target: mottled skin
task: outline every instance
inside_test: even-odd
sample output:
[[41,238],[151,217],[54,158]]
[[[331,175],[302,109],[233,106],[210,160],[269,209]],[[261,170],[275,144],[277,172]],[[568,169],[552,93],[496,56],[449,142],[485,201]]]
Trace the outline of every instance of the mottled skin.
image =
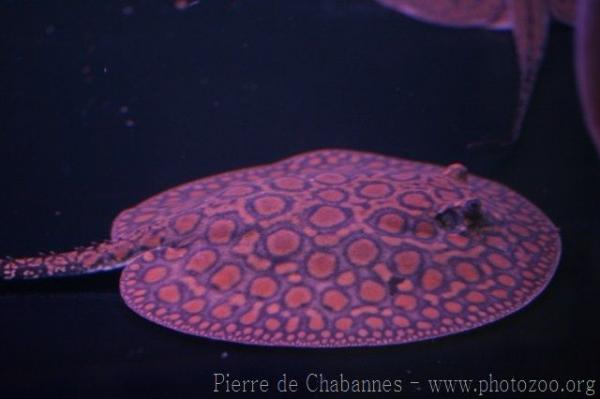
[[27,278],[83,273],[125,266],[121,278],[120,291],[128,306],[147,319],[176,330],[205,337],[249,344],[316,347],[335,347],[398,344],[461,332],[498,319],[523,307],[542,291],[556,270],[561,246],[558,230],[542,212],[520,195],[497,183],[471,175],[459,164],[443,167],[367,153],[341,150],[322,150],[296,156],[273,164],[236,171],[205,178],[165,191],[120,214],[112,226],[112,241],[67,254],[17,260],[4,260],[0,265],[4,279]]
[[531,98],[536,77],[543,58],[545,44],[551,17],[566,24],[572,25],[575,18],[575,0],[376,0],[380,3],[404,14],[426,22],[455,27],[475,27],[491,29],[508,29],[512,31],[516,49],[520,74],[520,80],[518,102],[512,128],[507,136],[500,141],[506,144],[514,143],[519,136],[529,103]]

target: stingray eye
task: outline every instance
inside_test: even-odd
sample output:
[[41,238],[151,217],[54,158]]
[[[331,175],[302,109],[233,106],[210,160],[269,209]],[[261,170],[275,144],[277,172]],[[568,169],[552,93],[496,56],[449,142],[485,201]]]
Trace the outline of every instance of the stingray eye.
[[452,230],[458,225],[459,221],[459,216],[454,208],[449,208],[438,213],[435,217],[436,221],[445,229]]
[[468,169],[463,165],[459,163],[455,163],[448,166],[444,169],[442,173],[446,176],[458,181],[466,182],[468,175]]

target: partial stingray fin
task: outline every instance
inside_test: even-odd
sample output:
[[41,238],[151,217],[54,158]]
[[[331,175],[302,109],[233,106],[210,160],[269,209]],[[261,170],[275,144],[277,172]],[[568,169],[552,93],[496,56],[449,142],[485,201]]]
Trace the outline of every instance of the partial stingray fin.
[[576,36],[576,71],[579,95],[585,121],[599,155],[600,155],[600,1],[596,0],[582,0],[577,11]]
[[510,29],[510,23],[506,5],[503,0],[375,0],[384,6],[421,21],[452,27],[460,27],[464,28],[473,27],[478,27],[490,29]]
[[78,275],[121,268],[134,253],[138,253],[139,249],[135,247],[133,243],[127,240],[122,240],[115,242],[101,242],[85,247],[77,248],[69,252],[41,254],[39,257],[13,258],[0,259],[0,280],[19,280]]

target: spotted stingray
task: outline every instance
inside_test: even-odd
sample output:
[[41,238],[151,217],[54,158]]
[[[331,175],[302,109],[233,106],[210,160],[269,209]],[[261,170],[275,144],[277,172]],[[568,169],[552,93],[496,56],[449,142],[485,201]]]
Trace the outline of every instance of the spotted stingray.
[[520,75],[520,83],[518,103],[512,129],[507,136],[500,141],[506,143],[513,143],[519,136],[528,105],[531,98],[536,77],[543,57],[549,22],[551,17],[566,24],[572,25],[575,19],[575,0],[377,0],[379,3],[419,20],[452,27],[474,27],[503,30],[510,29],[513,34],[518,60]]
[[561,246],[558,230],[540,210],[517,193],[500,184],[471,174],[459,163],[445,167],[374,154],[342,150],[321,150],[298,155],[269,165],[254,167],[212,176],[165,191],[120,214],[113,223],[110,241],[60,254],[0,261],[0,272],[5,280],[75,275],[125,267],[120,279],[120,293],[129,307],[143,317],[171,329],[208,338],[248,344],[315,347],[337,347],[397,344],[433,338],[469,330],[496,320],[522,308],[542,291],[553,275],[559,259]]

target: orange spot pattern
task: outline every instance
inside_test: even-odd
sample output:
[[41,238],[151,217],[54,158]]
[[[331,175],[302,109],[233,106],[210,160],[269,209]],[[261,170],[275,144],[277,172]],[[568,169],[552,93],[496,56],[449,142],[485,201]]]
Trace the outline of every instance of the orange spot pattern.
[[[297,156],[272,165],[231,172],[193,182],[158,195],[121,214],[113,226],[114,238],[139,237],[145,248],[123,272],[120,289],[128,305],[143,316],[177,330],[206,337],[255,344],[301,346],[334,346],[379,345],[416,341],[462,331],[496,320],[522,307],[542,290],[555,269],[561,245],[555,228],[539,210],[517,194],[490,181],[437,166],[349,151],[325,150]],[[134,242],[118,250],[107,244],[103,251],[114,251],[115,257],[105,256],[93,250],[31,259],[26,263],[59,274],[79,259],[90,269],[110,259],[127,259],[136,248]],[[478,197],[490,226],[472,227],[460,212],[464,203]],[[434,216],[442,209],[456,209],[458,226],[446,227]],[[3,268],[5,274],[17,273],[19,260]]]

